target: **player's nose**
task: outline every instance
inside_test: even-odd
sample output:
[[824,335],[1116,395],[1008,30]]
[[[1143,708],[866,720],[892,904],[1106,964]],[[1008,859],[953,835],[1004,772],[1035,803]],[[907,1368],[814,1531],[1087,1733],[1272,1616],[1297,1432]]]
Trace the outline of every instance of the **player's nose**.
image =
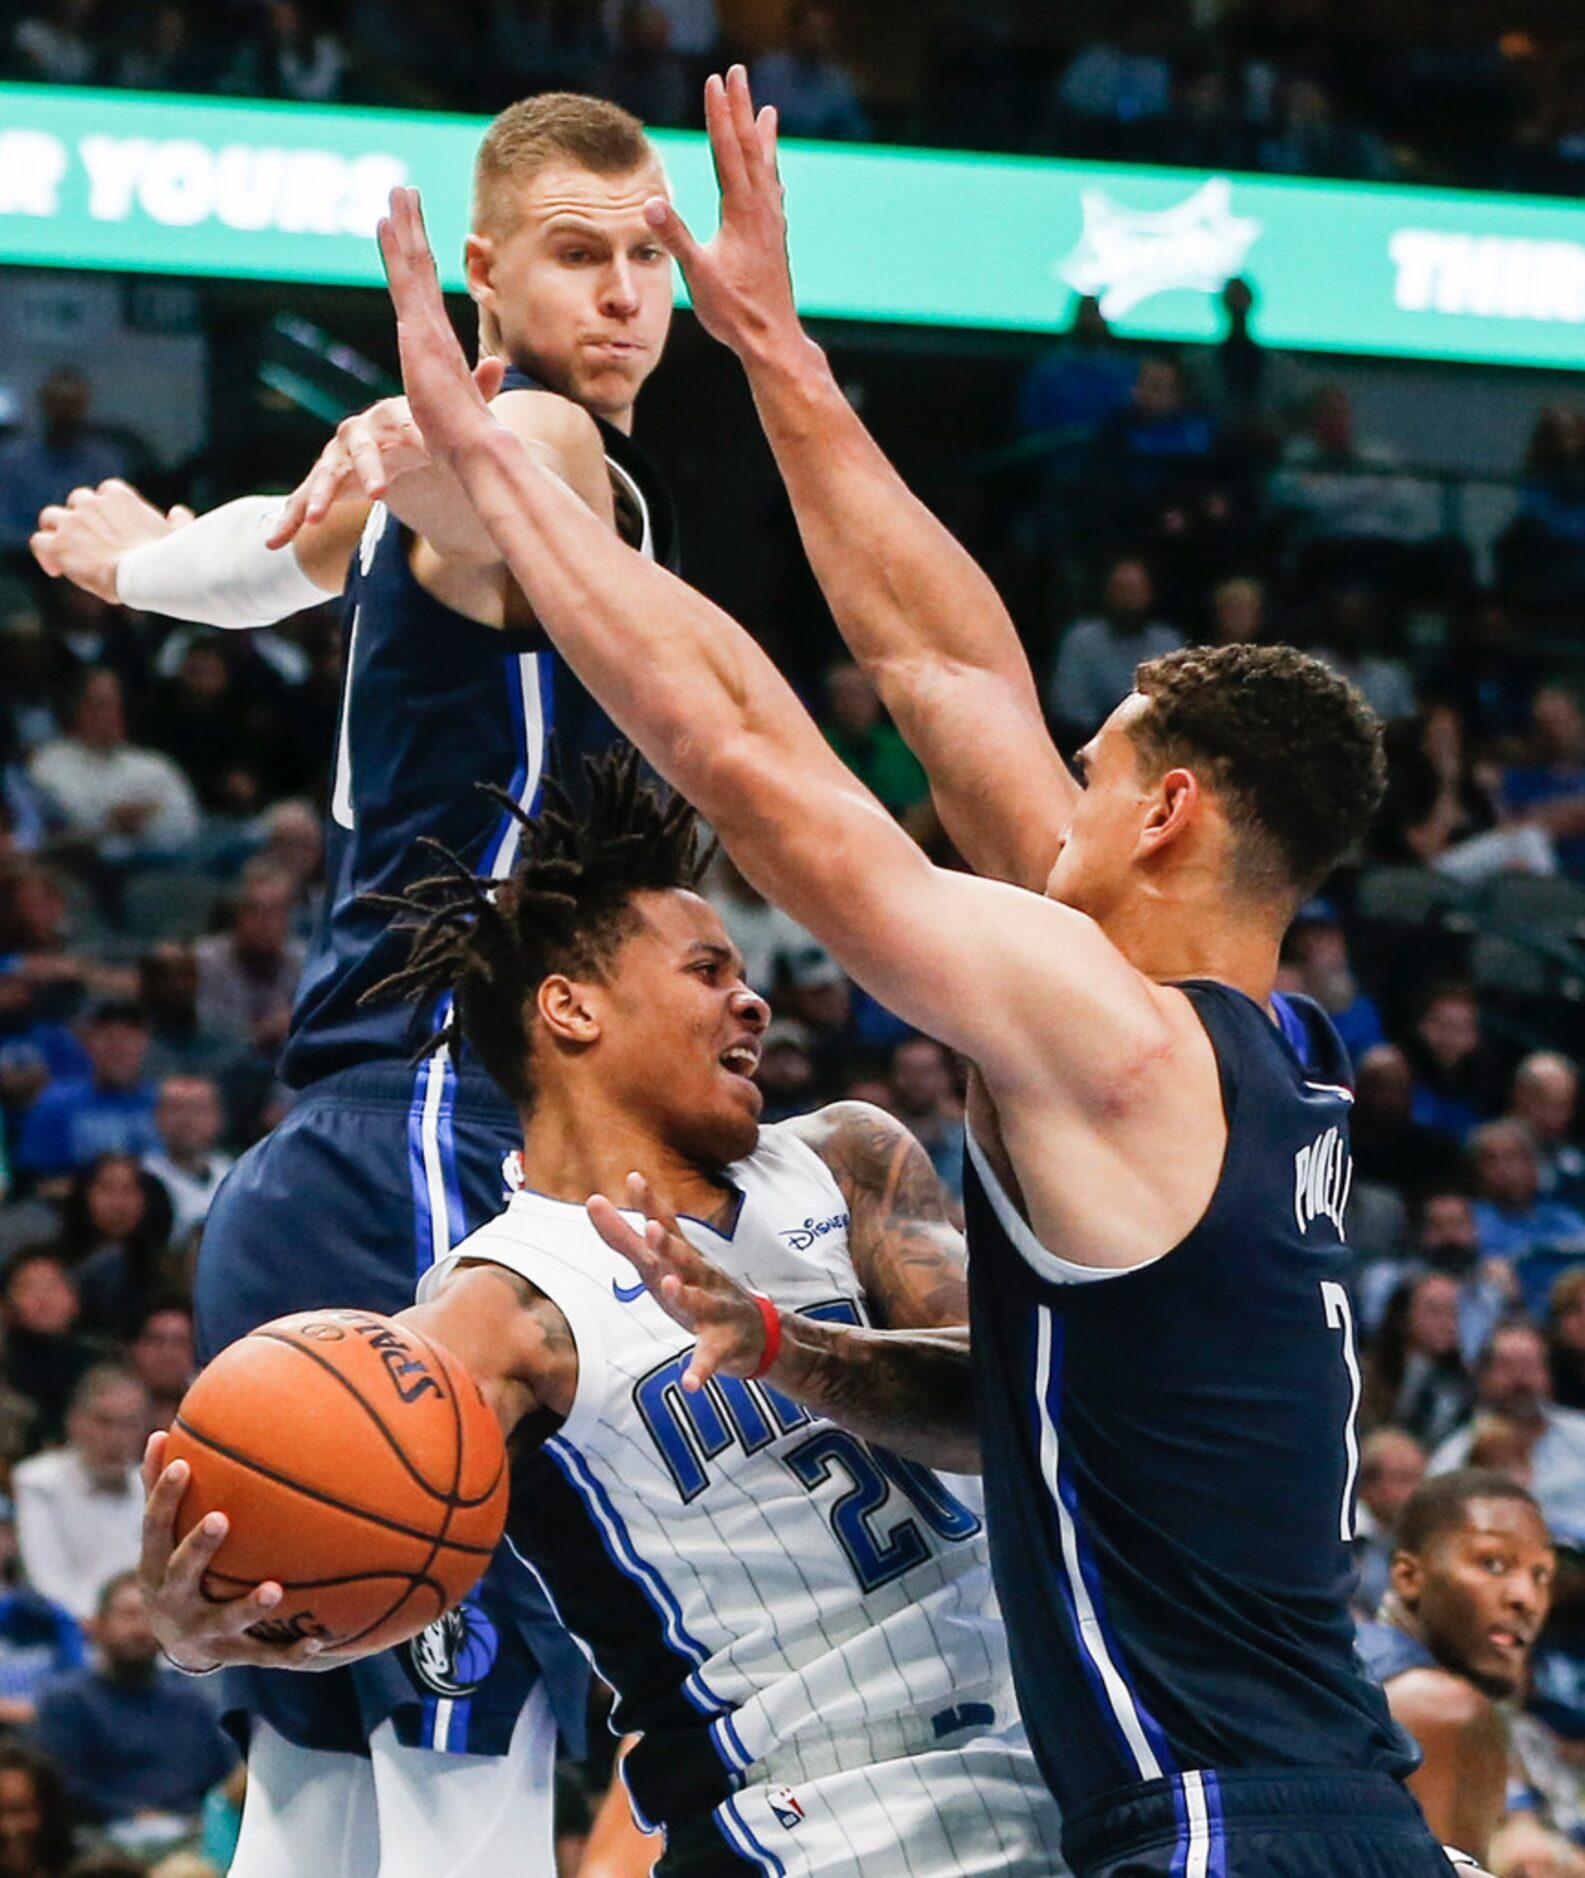
[[770,1020],[770,1010],[766,1001],[756,992],[746,985],[741,985],[734,995],[733,1009],[736,1016],[756,1032],[763,1032]]
[[624,258],[619,258],[612,263],[604,283],[603,297],[607,311],[612,314],[630,316],[638,310],[639,302],[636,279],[630,263]]

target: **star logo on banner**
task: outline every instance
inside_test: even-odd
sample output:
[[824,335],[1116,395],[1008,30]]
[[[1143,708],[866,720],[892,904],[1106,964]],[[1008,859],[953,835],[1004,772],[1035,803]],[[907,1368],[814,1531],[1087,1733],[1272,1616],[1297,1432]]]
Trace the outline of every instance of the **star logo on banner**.
[[1232,213],[1232,182],[1216,176],[1174,208],[1144,212],[1123,207],[1098,189],[1082,192],[1083,229],[1078,245],[1052,270],[1080,295],[1095,296],[1106,319],[1118,319],[1154,294],[1177,289],[1214,294],[1242,270],[1249,251],[1263,229],[1258,221]]

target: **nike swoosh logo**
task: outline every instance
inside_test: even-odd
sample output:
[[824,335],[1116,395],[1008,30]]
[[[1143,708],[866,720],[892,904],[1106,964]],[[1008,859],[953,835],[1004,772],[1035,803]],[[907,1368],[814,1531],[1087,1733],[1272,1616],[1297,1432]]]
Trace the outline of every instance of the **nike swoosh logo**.
[[634,1301],[646,1293],[646,1286],[641,1282],[629,1287],[623,1287],[613,1279],[610,1284],[614,1295],[618,1301],[624,1304]]

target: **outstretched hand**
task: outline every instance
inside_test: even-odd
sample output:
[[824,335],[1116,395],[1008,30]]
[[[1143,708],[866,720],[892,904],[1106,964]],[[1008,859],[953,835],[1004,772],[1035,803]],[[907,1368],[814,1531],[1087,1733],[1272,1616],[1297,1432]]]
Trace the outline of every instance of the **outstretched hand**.
[[443,460],[495,429],[480,382],[469,368],[448,318],[416,190],[398,187],[391,192],[389,213],[378,222],[378,239],[396,319],[401,365],[409,412],[431,460]]
[[773,340],[795,338],[800,334],[787,250],[783,190],[778,171],[776,111],[767,105],[756,114],[745,69],[739,64],[724,79],[713,75],[705,86],[706,120],[721,199],[719,230],[707,245],[699,245],[668,198],[658,196],[645,203],[645,219],[682,269],[697,318],[712,336],[743,356]]
[[587,1203],[589,1218],[607,1244],[630,1261],[649,1292],[673,1320],[697,1337],[694,1353],[681,1379],[684,1390],[697,1391],[716,1373],[746,1378],[758,1373],[766,1349],[766,1324],[752,1292],[697,1251],[684,1235],[674,1213],[660,1201],[641,1174],[628,1176],[626,1205],[646,1216],[643,1233],[633,1226],[610,1199],[598,1194]]

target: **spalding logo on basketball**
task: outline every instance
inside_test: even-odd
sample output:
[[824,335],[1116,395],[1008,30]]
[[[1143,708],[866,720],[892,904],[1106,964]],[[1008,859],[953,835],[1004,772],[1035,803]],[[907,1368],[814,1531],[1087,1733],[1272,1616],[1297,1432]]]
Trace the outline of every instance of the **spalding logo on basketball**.
[[473,1694],[486,1678],[499,1653],[499,1636],[493,1623],[479,1606],[467,1601],[420,1632],[407,1646],[414,1675],[423,1687],[441,1697],[460,1698]]

